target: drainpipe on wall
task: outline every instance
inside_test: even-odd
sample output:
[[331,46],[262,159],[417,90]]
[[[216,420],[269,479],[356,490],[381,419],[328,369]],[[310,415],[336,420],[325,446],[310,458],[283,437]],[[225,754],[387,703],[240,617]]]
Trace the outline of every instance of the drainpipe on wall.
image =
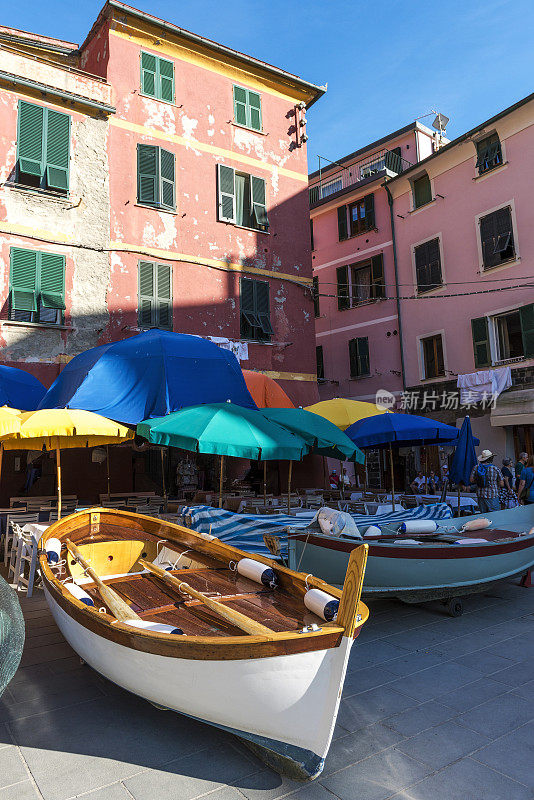
[[399,294],[399,287],[398,268],[396,242],[394,214],[393,209],[393,197],[386,182],[383,185],[387,194],[390,213],[390,219],[392,239],[395,281],[396,301],[398,323],[399,339],[402,381],[403,391],[406,391],[406,382],[404,356],[403,339],[401,311],[401,306]]

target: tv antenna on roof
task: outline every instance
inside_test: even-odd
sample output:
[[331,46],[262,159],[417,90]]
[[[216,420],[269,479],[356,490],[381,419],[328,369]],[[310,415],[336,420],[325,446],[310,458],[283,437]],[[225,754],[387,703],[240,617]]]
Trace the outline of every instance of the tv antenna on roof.
[[446,127],[450,120],[447,116],[441,113],[436,111],[435,109],[431,109],[428,113],[417,118],[418,119],[422,119],[430,116],[435,115],[433,122],[431,123],[433,128],[442,136],[445,134]]

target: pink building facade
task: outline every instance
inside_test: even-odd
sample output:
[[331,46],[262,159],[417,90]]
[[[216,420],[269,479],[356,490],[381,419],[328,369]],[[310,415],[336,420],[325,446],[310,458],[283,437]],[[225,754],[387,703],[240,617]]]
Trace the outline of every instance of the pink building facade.
[[307,191],[306,110],[325,90],[288,73],[193,34],[123,4],[110,0],[104,7],[82,46],[0,28],[0,171],[0,256],[3,273],[0,349],[2,361],[31,370],[48,386],[68,359],[87,348],[155,327],[206,336],[235,352],[244,368],[259,370],[278,380],[297,405],[316,401],[313,301]]
[[[534,438],[534,232],[530,223],[530,178],[534,165],[534,97],[530,96],[450,143],[417,124],[378,143],[390,152],[400,144],[403,163],[375,175],[374,188],[375,224],[345,241],[335,223],[339,208],[348,203],[349,214],[370,187],[340,186],[332,196],[320,198],[318,192],[328,192],[327,177],[343,178],[346,163],[355,163],[352,155],[340,161],[343,170],[333,166],[320,178],[324,189],[312,189],[320,182],[317,174],[310,175],[311,209],[315,248],[312,255],[319,303],[316,333],[320,396],[341,396],[373,400],[377,389],[386,389],[397,397],[397,407],[433,416],[452,424],[459,424],[468,411],[482,447],[489,447],[500,457],[515,457],[522,449],[532,454]],[[383,256],[385,289],[377,298],[371,259],[379,251]],[[360,272],[360,258],[371,260],[370,268]],[[420,146],[411,145],[416,136]]]

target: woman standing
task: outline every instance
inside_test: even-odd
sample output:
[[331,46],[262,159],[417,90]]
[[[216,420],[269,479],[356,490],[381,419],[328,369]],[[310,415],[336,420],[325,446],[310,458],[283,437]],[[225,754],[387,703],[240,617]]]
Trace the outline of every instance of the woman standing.
[[514,474],[511,467],[513,461],[509,458],[502,459],[502,467],[501,471],[504,481],[504,486],[500,489],[499,497],[502,509],[507,509],[516,507],[519,503],[517,495],[513,488],[514,482]]
[[534,469],[530,466],[525,465],[521,473],[518,491],[518,497],[523,504],[534,504]]

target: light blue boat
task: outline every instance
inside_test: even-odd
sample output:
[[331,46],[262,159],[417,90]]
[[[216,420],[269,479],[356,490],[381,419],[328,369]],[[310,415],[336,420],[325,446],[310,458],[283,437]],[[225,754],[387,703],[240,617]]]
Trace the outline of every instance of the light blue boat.
[[[438,521],[438,528],[434,534],[398,534],[398,523],[389,531],[382,526],[383,536],[364,538],[370,544],[363,592],[364,597],[393,596],[408,602],[422,602],[434,599],[449,599],[485,590],[495,581],[526,573],[534,564],[534,505],[488,513]],[[291,530],[289,537],[289,568],[316,575],[334,586],[343,583],[351,550],[358,545],[358,540],[339,536],[325,535],[316,523],[305,530]],[[480,530],[461,531],[465,524],[482,517],[491,520],[491,527]],[[454,600],[449,607],[450,614],[461,614],[461,602]],[[359,526],[362,534],[373,522],[370,516],[368,526]]]

